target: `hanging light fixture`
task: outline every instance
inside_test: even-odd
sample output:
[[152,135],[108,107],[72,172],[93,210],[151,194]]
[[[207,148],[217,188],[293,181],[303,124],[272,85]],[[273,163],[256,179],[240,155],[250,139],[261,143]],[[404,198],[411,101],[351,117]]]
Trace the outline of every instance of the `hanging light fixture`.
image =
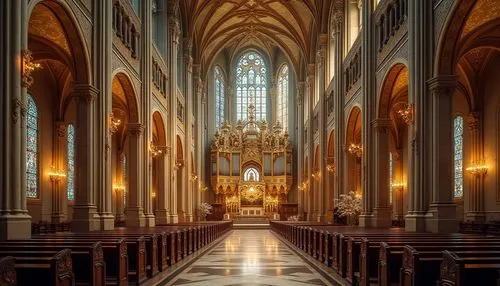
[[398,110],[397,113],[409,127],[411,125],[414,123],[414,105],[412,104],[405,104],[404,107]]
[[348,148],[348,152],[355,156],[359,158],[362,156],[363,152],[363,148],[361,144],[359,144],[351,143]]
[[33,53],[29,50],[23,50],[22,53],[22,86],[28,88],[34,83],[34,80],[32,76],[32,72],[36,70],[41,68],[41,66],[39,63],[35,63],[32,54]]
[[109,127],[109,131],[112,135],[113,134],[117,132],[119,127],[121,124],[121,120],[115,117],[112,111],[109,116],[109,121],[108,123]]

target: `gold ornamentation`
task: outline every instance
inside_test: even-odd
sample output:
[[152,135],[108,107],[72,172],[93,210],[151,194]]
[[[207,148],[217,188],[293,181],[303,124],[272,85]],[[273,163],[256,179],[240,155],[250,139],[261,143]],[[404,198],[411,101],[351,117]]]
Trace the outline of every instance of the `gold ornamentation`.
[[485,164],[484,160],[480,160],[482,161],[474,162],[473,162],[471,166],[466,168],[466,171],[473,175],[478,176],[479,176],[487,174],[488,168],[489,167]]
[[108,122],[109,130],[110,133],[113,134],[117,132],[119,127],[121,124],[121,120],[113,116],[115,115],[111,112],[109,116]]
[[32,76],[32,72],[41,68],[41,64],[37,63],[35,63],[32,54],[30,50],[23,50],[22,53],[22,86],[28,88],[34,83],[34,80]]
[[60,181],[67,176],[63,169],[59,169],[57,168],[53,165],[52,167],[51,165],[51,170],[48,174],[51,181],[55,182],[59,182]]
[[397,111],[397,114],[402,118],[405,123],[409,126],[413,125],[414,121],[414,105],[412,104],[408,104],[410,105],[405,105],[404,108],[401,109]]
[[361,144],[359,144],[351,143],[348,148],[347,151],[353,155],[359,158],[363,155],[363,148]]

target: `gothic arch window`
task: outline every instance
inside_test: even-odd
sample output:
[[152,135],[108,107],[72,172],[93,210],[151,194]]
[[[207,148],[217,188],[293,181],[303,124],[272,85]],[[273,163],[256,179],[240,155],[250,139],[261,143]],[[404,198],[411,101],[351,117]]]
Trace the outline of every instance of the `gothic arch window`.
[[27,99],[26,128],[27,132],[26,141],[26,198],[39,198],[39,186],[38,182],[39,176],[39,122],[38,124],[39,116],[38,109],[34,99],[29,93]]
[[67,200],[74,200],[75,192],[75,135],[75,129],[73,124],[69,124],[67,128],[67,185]]
[[454,143],[454,198],[463,198],[463,125],[464,121],[462,116],[459,115],[454,118]]
[[289,81],[289,73],[287,65],[283,65],[279,70],[278,79],[278,85],[277,108],[277,119],[281,124],[284,130],[288,130],[288,113]]
[[247,120],[248,115],[247,111],[249,104],[253,101],[255,108],[255,120],[266,120],[267,92],[267,69],[263,58],[256,52],[251,51],[242,55],[238,61],[236,69],[236,112],[237,120]]
[[243,175],[243,178],[245,182],[252,181],[259,181],[260,179],[259,172],[256,168],[252,167],[251,167],[247,169],[246,169]]
[[214,70],[215,87],[216,109],[216,128],[220,127],[223,122],[224,122],[225,118],[224,119],[225,105],[225,96],[224,91],[225,87],[223,74],[220,68],[221,67],[216,66]]

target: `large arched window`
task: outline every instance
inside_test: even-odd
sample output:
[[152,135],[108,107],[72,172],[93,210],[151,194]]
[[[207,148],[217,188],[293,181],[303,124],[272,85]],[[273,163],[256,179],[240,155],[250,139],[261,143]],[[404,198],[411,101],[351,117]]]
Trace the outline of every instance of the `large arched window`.
[[456,116],[454,119],[454,179],[454,197],[459,198],[463,197],[463,116]]
[[225,119],[224,117],[225,107],[224,82],[224,78],[221,70],[217,65],[214,70],[215,83],[215,87],[216,109],[216,127],[218,128]]
[[251,51],[241,56],[238,62],[236,72],[236,110],[237,120],[247,120],[248,116],[248,107],[252,99],[255,106],[255,120],[266,120],[267,88],[267,79],[266,74],[267,72],[264,60],[258,53]]
[[39,118],[38,109],[34,100],[32,96],[28,94],[27,100],[26,127],[27,132],[26,141],[26,198],[39,198],[39,186],[38,182],[39,174],[39,133],[38,126],[39,128],[38,120]]
[[74,200],[75,190],[75,181],[74,183],[75,175],[75,161],[74,163],[75,155],[75,129],[73,124],[69,124],[67,130],[67,200]]
[[246,169],[243,175],[243,178],[245,182],[252,181],[258,181],[260,180],[259,171],[255,168],[251,167],[247,169]]
[[284,130],[288,130],[288,95],[289,77],[288,66],[284,64],[279,71],[278,78],[278,85],[277,108],[277,119],[282,125]]

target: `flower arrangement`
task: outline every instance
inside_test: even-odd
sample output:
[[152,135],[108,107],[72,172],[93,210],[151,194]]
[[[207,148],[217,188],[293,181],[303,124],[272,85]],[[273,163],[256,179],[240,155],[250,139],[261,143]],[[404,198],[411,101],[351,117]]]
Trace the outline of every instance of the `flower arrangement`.
[[351,191],[347,194],[341,194],[339,200],[337,204],[337,209],[339,216],[344,217],[349,217],[351,224],[357,224],[362,208],[362,200],[361,196],[357,196],[354,191]]
[[198,208],[198,212],[200,216],[200,217],[205,218],[209,214],[211,214],[212,207],[209,203],[205,202],[204,202],[200,204]]

